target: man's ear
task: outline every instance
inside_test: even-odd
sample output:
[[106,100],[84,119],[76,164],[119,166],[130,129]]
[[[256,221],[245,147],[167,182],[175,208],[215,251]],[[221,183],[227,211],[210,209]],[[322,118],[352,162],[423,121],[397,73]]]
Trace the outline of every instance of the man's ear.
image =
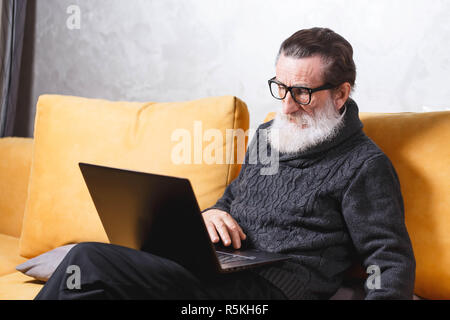
[[337,110],[340,110],[348,99],[351,91],[351,87],[350,83],[346,82],[344,82],[339,86],[335,89],[333,91],[333,98],[332,98]]

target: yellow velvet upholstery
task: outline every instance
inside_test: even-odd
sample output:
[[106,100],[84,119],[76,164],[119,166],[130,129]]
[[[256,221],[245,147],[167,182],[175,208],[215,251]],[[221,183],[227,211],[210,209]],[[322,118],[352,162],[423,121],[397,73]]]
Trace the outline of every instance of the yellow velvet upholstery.
[[25,262],[27,259],[20,256],[19,251],[19,238],[3,234],[0,234],[0,277],[6,274],[16,272],[15,267],[20,264]]
[[0,234],[4,234],[16,237],[19,237],[21,233],[24,210],[26,202],[29,178],[32,156],[33,139],[29,138],[23,138],[9,137],[0,139]]
[[140,171],[183,177],[190,179],[201,209],[213,205],[223,193],[227,185],[237,176],[240,169],[240,164],[224,165],[223,162],[208,164],[203,161],[195,164],[195,149],[192,152],[190,164],[178,164],[173,161],[173,150],[181,141],[172,141],[172,134],[184,130],[190,134],[194,147],[197,140],[206,140],[202,134],[209,129],[219,129],[224,139],[202,143],[203,151],[215,142],[219,143],[218,148],[226,158],[226,129],[248,129],[249,117],[245,103],[234,97],[230,96],[208,98],[186,102],[159,103],[115,102],[103,100],[54,95],[44,95],[39,98],[35,123],[33,164],[31,171],[29,191],[20,243],[20,254],[28,259],[65,244],[86,241],[108,241],[78,166],[78,162],[83,162]]
[[[415,293],[423,298],[434,299],[450,299],[450,233],[450,112],[432,112],[428,113],[361,113],[360,117],[364,125],[364,131],[390,158],[398,174],[405,203],[405,221],[412,243],[416,260],[416,274]],[[276,113],[269,113],[264,121],[272,120]]]
[[20,272],[16,272],[0,277],[0,300],[32,300],[38,293],[42,287],[43,287],[44,283],[36,280]]

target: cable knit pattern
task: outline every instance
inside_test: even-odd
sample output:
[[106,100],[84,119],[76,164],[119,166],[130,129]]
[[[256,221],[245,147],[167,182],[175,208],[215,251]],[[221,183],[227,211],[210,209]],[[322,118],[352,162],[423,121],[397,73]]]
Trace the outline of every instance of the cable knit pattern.
[[[307,150],[296,154],[280,154],[278,173],[271,175],[262,175],[260,170],[265,166],[260,162],[250,165],[248,151],[239,176],[227,188],[223,196],[213,207],[231,213],[247,235],[244,245],[262,250],[287,254],[292,257],[289,261],[253,270],[276,285],[291,299],[327,299],[335,293],[342,283],[343,275],[357,255],[364,261],[364,266],[377,265],[381,271],[381,289],[366,289],[366,299],[412,299],[415,275],[415,261],[410,240],[405,226],[403,204],[398,177],[389,159],[363,131],[356,103],[350,98],[345,106],[344,125],[334,137]],[[249,147],[258,149],[260,136],[257,132]],[[272,121],[261,125],[258,129],[269,129]],[[270,145],[265,142],[270,153]]]

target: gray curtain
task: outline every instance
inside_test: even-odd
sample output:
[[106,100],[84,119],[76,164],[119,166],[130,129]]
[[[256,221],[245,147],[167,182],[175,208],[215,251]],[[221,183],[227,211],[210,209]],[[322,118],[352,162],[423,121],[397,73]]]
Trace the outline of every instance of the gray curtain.
[[0,0],[0,94],[0,137],[12,136],[14,127],[20,72],[23,41],[25,23],[26,5],[26,0]]

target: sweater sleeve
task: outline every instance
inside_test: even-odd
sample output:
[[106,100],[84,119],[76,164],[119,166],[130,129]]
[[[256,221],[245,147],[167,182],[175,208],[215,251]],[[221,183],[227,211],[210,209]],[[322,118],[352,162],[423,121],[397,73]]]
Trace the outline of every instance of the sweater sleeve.
[[202,213],[208,210],[213,209],[217,209],[222,210],[228,213],[230,213],[230,209],[232,201],[233,201],[237,194],[238,184],[239,177],[235,179],[227,186],[223,195],[213,206],[206,209],[202,211]]
[[401,193],[399,181],[395,170],[387,156],[383,154],[366,161],[364,165],[360,168],[351,180],[343,194],[342,209],[343,215],[355,247],[359,255],[363,260],[364,269],[379,271],[379,282],[375,280],[376,273],[371,273],[365,286],[366,300],[379,299],[412,299],[414,291],[415,271],[415,260],[411,242],[405,225],[403,199]]

